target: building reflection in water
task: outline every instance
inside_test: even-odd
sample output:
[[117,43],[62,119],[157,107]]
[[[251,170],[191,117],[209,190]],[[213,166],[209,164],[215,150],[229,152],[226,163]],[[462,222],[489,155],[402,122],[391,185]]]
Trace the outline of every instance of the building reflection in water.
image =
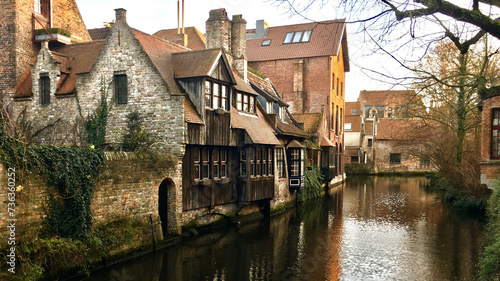
[[481,248],[482,224],[474,219],[462,217],[447,209],[434,194],[425,191],[426,178],[362,177],[350,177],[345,185],[330,189],[325,198],[308,202],[274,217],[243,225],[239,228],[225,228],[185,241],[179,246],[112,267],[92,275],[88,280],[337,280],[381,279],[400,280],[475,280],[475,265]]

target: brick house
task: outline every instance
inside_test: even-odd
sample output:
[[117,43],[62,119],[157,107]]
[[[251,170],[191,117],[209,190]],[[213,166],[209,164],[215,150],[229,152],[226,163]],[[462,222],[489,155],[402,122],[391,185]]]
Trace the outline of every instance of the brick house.
[[16,86],[23,75],[33,61],[40,49],[39,39],[43,38],[47,38],[52,46],[69,43],[67,41],[82,42],[90,41],[90,37],[84,24],[80,14],[75,0],[16,0],[12,1],[3,1],[1,5],[0,14],[0,38],[2,42],[0,46],[0,87],[0,94],[2,98],[6,94],[14,94]]
[[481,184],[485,184],[488,188],[493,189],[496,181],[500,176],[500,144],[499,140],[500,136],[499,134],[500,128],[500,95],[497,93],[487,95],[482,97],[479,107],[481,111],[482,120],[481,129],[481,144],[480,167],[480,180]]
[[[180,229],[196,220],[202,224],[212,222],[220,215],[253,213],[266,208],[277,207],[284,201],[294,199],[295,192],[288,190],[288,184],[277,185],[280,175],[277,168],[287,166],[286,145],[276,137],[277,126],[258,101],[259,95],[246,80],[245,35],[245,21],[238,15],[227,25],[227,14],[224,9],[211,11],[207,26],[207,45],[212,48],[196,51],[131,28],[127,23],[126,10],[116,9],[116,20],[110,27],[92,32],[95,40],[83,43],[52,45],[44,40],[32,66],[28,68],[16,86],[9,105],[9,113],[23,128],[33,143],[82,146],[86,145],[84,121],[99,106],[102,93],[110,107],[106,130],[105,144],[111,148],[119,148],[127,123],[126,115],[137,110],[144,118],[144,126],[155,138],[154,148],[175,155],[179,161],[174,168],[162,177],[160,186],[150,186],[141,194],[132,194],[131,202],[143,201],[151,203],[148,211],[159,215],[166,233],[178,233]],[[96,208],[131,213],[136,204],[116,205],[111,208]],[[284,194],[285,200],[271,203],[276,193]],[[294,128],[295,137],[308,137],[302,130]],[[232,41],[227,39],[225,27],[233,31]],[[303,177],[303,170],[299,169],[299,177]],[[105,217],[105,211],[95,216]],[[241,29],[239,41],[235,36]],[[289,161],[292,168],[295,162]]]
[[321,157],[316,157],[316,165],[320,166],[327,181],[337,178],[342,181],[344,171],[343,166],[343,149],[344,143],[343,124],[345,93],[345,78],[344,73],[349,71],[349,58],[347,44],[346,24],[344,20],[339,20],[271,27],[263,20],[258,20],[255,29],[247,29],[247,49],[248,65],[252,68],[270,78],[282,96],[283,100],[290,105],[289,110],[297,121],[304,124],[304,130],[312,135],[315,143],[321,147]]
[[361,121],[360,130],[361,134],[360,155],[361,163],[366,163],[373,166],[373,172],[410,171],[424,171],[433,170],[429,157],[425,152],[424,142],[429,131],[425,123],[416,117],[419,109],[423,108],[422,99],[411,90],[390,90],[386,91],[361,91],[357,104],[349,107],[356,107],[360,109]]
[[365,163],[365,159],[362,158],[361,150],[360,149],[361,145],[362,119],[362,114],[359,102],[345,102],[344,135],[344,142],[345,148],[344,155],[346,164],[351,163]]

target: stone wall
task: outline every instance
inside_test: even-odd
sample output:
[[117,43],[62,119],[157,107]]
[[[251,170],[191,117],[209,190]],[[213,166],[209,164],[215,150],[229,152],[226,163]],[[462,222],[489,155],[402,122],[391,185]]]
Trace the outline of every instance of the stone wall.
[[[420,156],[423,150],[423,146],[409,141],[376,140],[373,144],[375,153],[374,154],[375,163],[374,164],[376,172],[389,172],[412,171],[428,171],[433,170],[432,165],[424,165],[420,164]],[[390,153],[401,153],[401,163],[390,163]]]
[[[109,222],[120,216],[135,216],[141,219],[149,220],[149,215],[152,214],[155,225],[161,225],[158,211],[159,197],[158,198],[160,184],[165,180],[171,180],[175,186],[170,190],[168,211],[169,217],[167,226],[170,233],[179,233],[180,230],[175,212],[176,206],[175,199],[177,187],[181,181],[181,176],[178,172],[179,164],[174,157],[167,161],[160,161],[140,158],[130,153],[107,153],[107,167],[102,173],[94,191],[94,196],[91,207],[96,224]],[[52,187],[47,186],[45,179],[35,174],[16,170],[16,187],[22,186],[20,191],[16,192],[15,202],[16,234],[19,238],[36,235],[40,231],[45,212],[44,205],[47,201],[47,193],[53,192]],[[1,205],[5,206],[0,217],[0,245],[7,245],[4,240],[7,236],[7,220],[8,187],[7,172],[6,167],[0,164],[0,182],[1,190],[0,199]],[[21,177],[26,179],[21,184]]]

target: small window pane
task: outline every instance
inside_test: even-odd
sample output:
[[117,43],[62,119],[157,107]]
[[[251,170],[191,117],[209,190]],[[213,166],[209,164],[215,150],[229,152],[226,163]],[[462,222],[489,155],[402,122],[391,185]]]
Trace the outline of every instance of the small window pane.
[[249,112],[248,111],[248,97],[247,95],[243,95],[243,111]]
[[292,32],[288,32],[290,33],[287,33],[285,38],[284,43],[291,43],[292,41],[292,40],[294,33]]
[[303,36],[301,41],[304,42],[308,42],[310,39],[311,33],[312,31],[310,30],[306,30],[308,31],[304,31]]
[[397,153],[391,153],[390,156],[390,163],[396,164],[400,164],[401,162],[401,154]]
[[269,46],[271,42],[271,40],[269,39],[265,39],[267,40],[263,40],[262,45],[263,46]]
[[357,110],[356,109],[352,109],[351,111],[351,115],[357,115]]
[[241,93],[237,93],[237,109],[241,111],[243,109],[242,104],[242,95]]
[[255,101],[254,97],[250,96],[252,97],[249,97],[250,103],[249,108],[249,112],[250,112],[254,113],[255,111]]
[[212,91],[211,87],[211,83],[210,81],[206,81],[205,84],[205,105],[206,107],[210,107],[212,106],[211,101],[211,91]]
[[301,41],[302,31],[297,31],[299,32],[295,32],[293,39],[293,43],[297,43]]

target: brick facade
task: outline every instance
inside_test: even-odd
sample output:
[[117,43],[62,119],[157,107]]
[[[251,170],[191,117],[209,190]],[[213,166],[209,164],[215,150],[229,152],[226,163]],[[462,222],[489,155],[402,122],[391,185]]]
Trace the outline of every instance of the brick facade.
[[495,159],[491,159],[492,143],[492,110],[500,107],[500,96],[495,96],[488,99],[482,100],[482,109],[481,146],[481,150],[480,163],[481,167],[480,172],[480,180],[482,184],[486,184],[489,188],[493,189],[496,181],[499,176],[500,178],[500,160]]
[[[40,48],[40,43],[33,43],[33,23],[35,23],[35,29],[44,27],[55,27],[64,29],[70,31],[72,35],[71,40],[82,42],[90,41],[90,37],[84,24],[75,0],[50,0],[52,9],[48,19],[38,14],[34,13],[34,0],[1,0],[0,5],[2,8],[0,12],[0,40],[3,42],[0,46],[0,77],[2,77],[2,81],[0,81],[0,94],[13,93],[16,85],[20,80],[23,75],[33,61]],[[36,17],[39,22],[33,19]]]

